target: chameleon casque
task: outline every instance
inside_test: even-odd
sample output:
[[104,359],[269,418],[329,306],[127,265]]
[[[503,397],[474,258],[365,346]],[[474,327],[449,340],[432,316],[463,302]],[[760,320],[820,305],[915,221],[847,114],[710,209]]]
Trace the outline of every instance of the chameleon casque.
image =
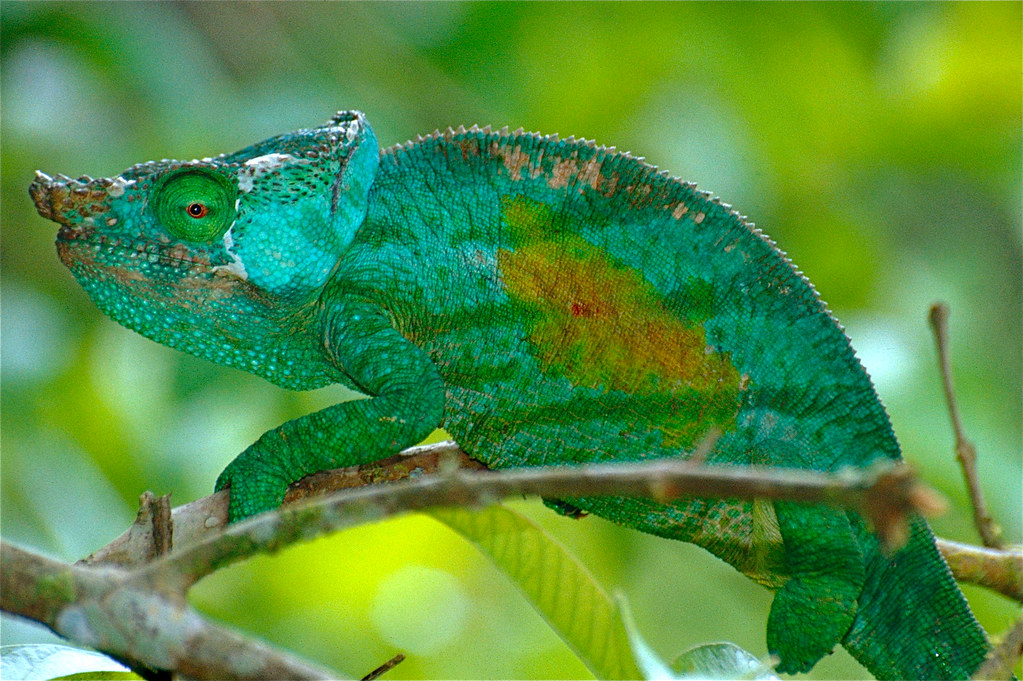
[[[277,136],[232,154],[192,162],[166,161],[139,164],[108,180],[38,174],[29,191],[41,215],[59,223],[58,253],[88,294],[108,316],[153,340],[215,362],[253,372],[284,388],[304,390],[339,382],[368,396],[303,416],[266,433],[225,468],[215,487],[230,487],[231,520],[278,507],[289,484],[312,472],[386,458],[443,426],[472,457],[491,467],[544,466],[686,455],[713,426],[723,432],[708,462],[830,470],[901,457],[888,417],[844,333],[807,281],[769,240],[726,205],[627,154],[578,140],[476,128],[449,130],[381,151],[362,113],[342,111],[324,126]],[[684,499],[668,504],[630,498],[573,498],[548,502],[562,513],[588,512],[645,532],[696,543],[775,592],[767,624],[767,643],[784,673],[807,671],[839,642],[879,678],[965,678],[979,665],[989,646],[938,551],[927,523],[915,516],[907,545],[889,557],[856,513],[784,502]]]

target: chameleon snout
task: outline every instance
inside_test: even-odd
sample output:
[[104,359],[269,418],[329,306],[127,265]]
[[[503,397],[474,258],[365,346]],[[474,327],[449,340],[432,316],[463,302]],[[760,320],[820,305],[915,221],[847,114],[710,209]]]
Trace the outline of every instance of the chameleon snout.
[[94,179],[86,175],[76,179],[59,174],[53,178],[38,170],[35,177],[29,188],[29,192],[39,214],[68,228],[82,223],[88,218],[104,212],[107,208],[107,202],[119,186],[123,194],[123,184],[119,185],[117,181],[106,178]]

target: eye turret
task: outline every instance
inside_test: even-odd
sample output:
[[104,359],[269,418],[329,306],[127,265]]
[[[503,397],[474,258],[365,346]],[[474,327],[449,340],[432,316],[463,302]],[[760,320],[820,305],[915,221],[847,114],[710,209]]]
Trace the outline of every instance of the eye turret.
[[206,242],[221,237],[235,220],[237,189],[231,181],[222,174],[200,168],[185,168],[164,176],[155,188],[152,209],[157,219],[173,235],[184,240],[196,242]]

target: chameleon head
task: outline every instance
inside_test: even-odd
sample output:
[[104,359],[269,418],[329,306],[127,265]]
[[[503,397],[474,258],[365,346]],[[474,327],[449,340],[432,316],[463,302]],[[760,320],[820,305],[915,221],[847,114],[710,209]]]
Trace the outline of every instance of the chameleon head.
[[135,165],[114,178],[93,179],[37,174],[29,192],[41,216],[60,223],[57,241],[58,254],[96,304],[116,321],[158,341],[222,363],[251,368],[251,350],[259,335],[283,335],[282,316],[300,324],[303,310],[316,298],[367,212],[367,197],[380,156],[374,135],[360,112],[341,112],[323,126],[271,138],[235,153],[192,162],[162,161]]

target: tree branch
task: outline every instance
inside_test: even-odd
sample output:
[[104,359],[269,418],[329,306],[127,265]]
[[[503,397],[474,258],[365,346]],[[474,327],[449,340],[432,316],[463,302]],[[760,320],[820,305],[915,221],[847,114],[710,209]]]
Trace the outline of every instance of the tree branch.
[[[412,477],[435,474],[445,466],[473,470],[482,470],[483,466],[469,457],[453,441],[411,448],[394,457],[361,466],[321,472],[311,475],[292,485],[285,499],[286,504],[344,489],[350,489],[378,483],[399,481]],[[1022,560],[1019,551],[987,550],[938,538],[937,542],[958,581],[985,586],[1020,601],[1020,564]],[[223,491],[173,509],[173,520],[177,546],[194,544],[226,524],[228,493]],[[87,558],[84,563],[113,563],[126,566],[147,563],[154,557],[151,523],[147,514],[143,514],[125,533]]]
[[975,525],[981,537],[984,546],[998,549],[1002,548],[1001,529],[991,518],[985,503],[976,468],[976,448],[966,437],[962,425],[951,375],[948,345],[948,307],[942,303],[931,304],[928,317],[934,337],[938,354],[939,366],[944,391],[954,432],[956,457],[962,468],[972,506]]
[[0,607],[3,611],[27,617],[45,625],[59,635],[109,654],[144,675],[151,675],[153,669],[170,669],[195,679],[261,678],[266,679],[330,679],[336,675],[209,622],[187,606],[181,594],[170,593],[138,572],[109,566],[67,565],[0,541],[0,573],[4,586],[0,596]]
[[[170,542],[159,502],[144,494],[138,520],[121,537],[74,566],[61,565],[4,544],[0,572],[5,585],[2,609],[41,621],[63,636],[107,652],[137,668],[176,669],[196,678],[250,676],[229,665],[243,660],[267,675],[314,679],[329,674],[208,623],[188,607],[183,596],[192,583],[221,567],[260,552],[273,552],[295,542],[393,514],[437,506],[486,506],[506,497],[530,494],[566,498],[597,495],[638,496],[665,502],[683,496],[784,499],[847,506],[863,511],[888,538],[897,538],[907,512],[934,510],[936,497],[918,485],[906,465],[889,462],[867,470],[851,470],[832,475],[802,470],[713,466],[668,459],[645,462],[488,471],[467,456],[452,442],[407,449],[403,454],[366,466],[316,473],[291,486],[285,508],[226,527],[227,490],[173,510],[173,548],[162,554]],[[345,493],[323,496],[324,492],[349,488]]]
[[997,549],[973,546],[938,538],[937,545],[955,577],[959,581],[987,587],[1019,602],[1023,603],[1023,549]]
[[[385,482],[393,482],[439,472],[443,461],[449,468],[462,468],[472,470],[484,470],[485,466],[468,457],[453,441],[410,448],[395,456],[365,465],[315,473],[291,485],[284,504],[292,504],[303,499],[336,491]],[[173,509],[172,514],[176,546],[184,546],[194,544],[227,524],[228,491],[224,490]],[[133,525],[118,537],[83,560],[85,564],[110,563],[125,566],[147,564],[156,554],[152,546],[154,540],[151,515],[141,511]]]
[[[856,508],[870,518],[881,535],[895,547],[905,537],[905,515],[912,510],[931,512],[941,504],[934,495],[920,486],[904,464],[886,463],[867,470],[850,470],[834,475],[802,470],[700,465],[667,459],[638,463],[624,463],[484,471],[452,442],[409,449],[405,454],[367,466],[317,473],[294,485],[287,498],[289,503],[281,512],[264,514],[224,528],[227,494],[221,493],[174,511],[177,550],[142,567],[151,577],[162,581],[179,580],[183,589],[219,568],[262,551],[275,551],[292,543],[402,512],[438,506],[485,506],[508,496],[533,494],[556,498],[607,495],[644,497],[666,502],[682,496],[783,499]],[[146,532],[133,529],[88,559],[87,563],[113,559],[126,564],[140,564],[138,557],[152,554],[148,549],[127,549],[128,541],[148,541]],[[323,491],[354,487],[345,494],[322,497]],[[390,485],[366,484],[398,480]]]

